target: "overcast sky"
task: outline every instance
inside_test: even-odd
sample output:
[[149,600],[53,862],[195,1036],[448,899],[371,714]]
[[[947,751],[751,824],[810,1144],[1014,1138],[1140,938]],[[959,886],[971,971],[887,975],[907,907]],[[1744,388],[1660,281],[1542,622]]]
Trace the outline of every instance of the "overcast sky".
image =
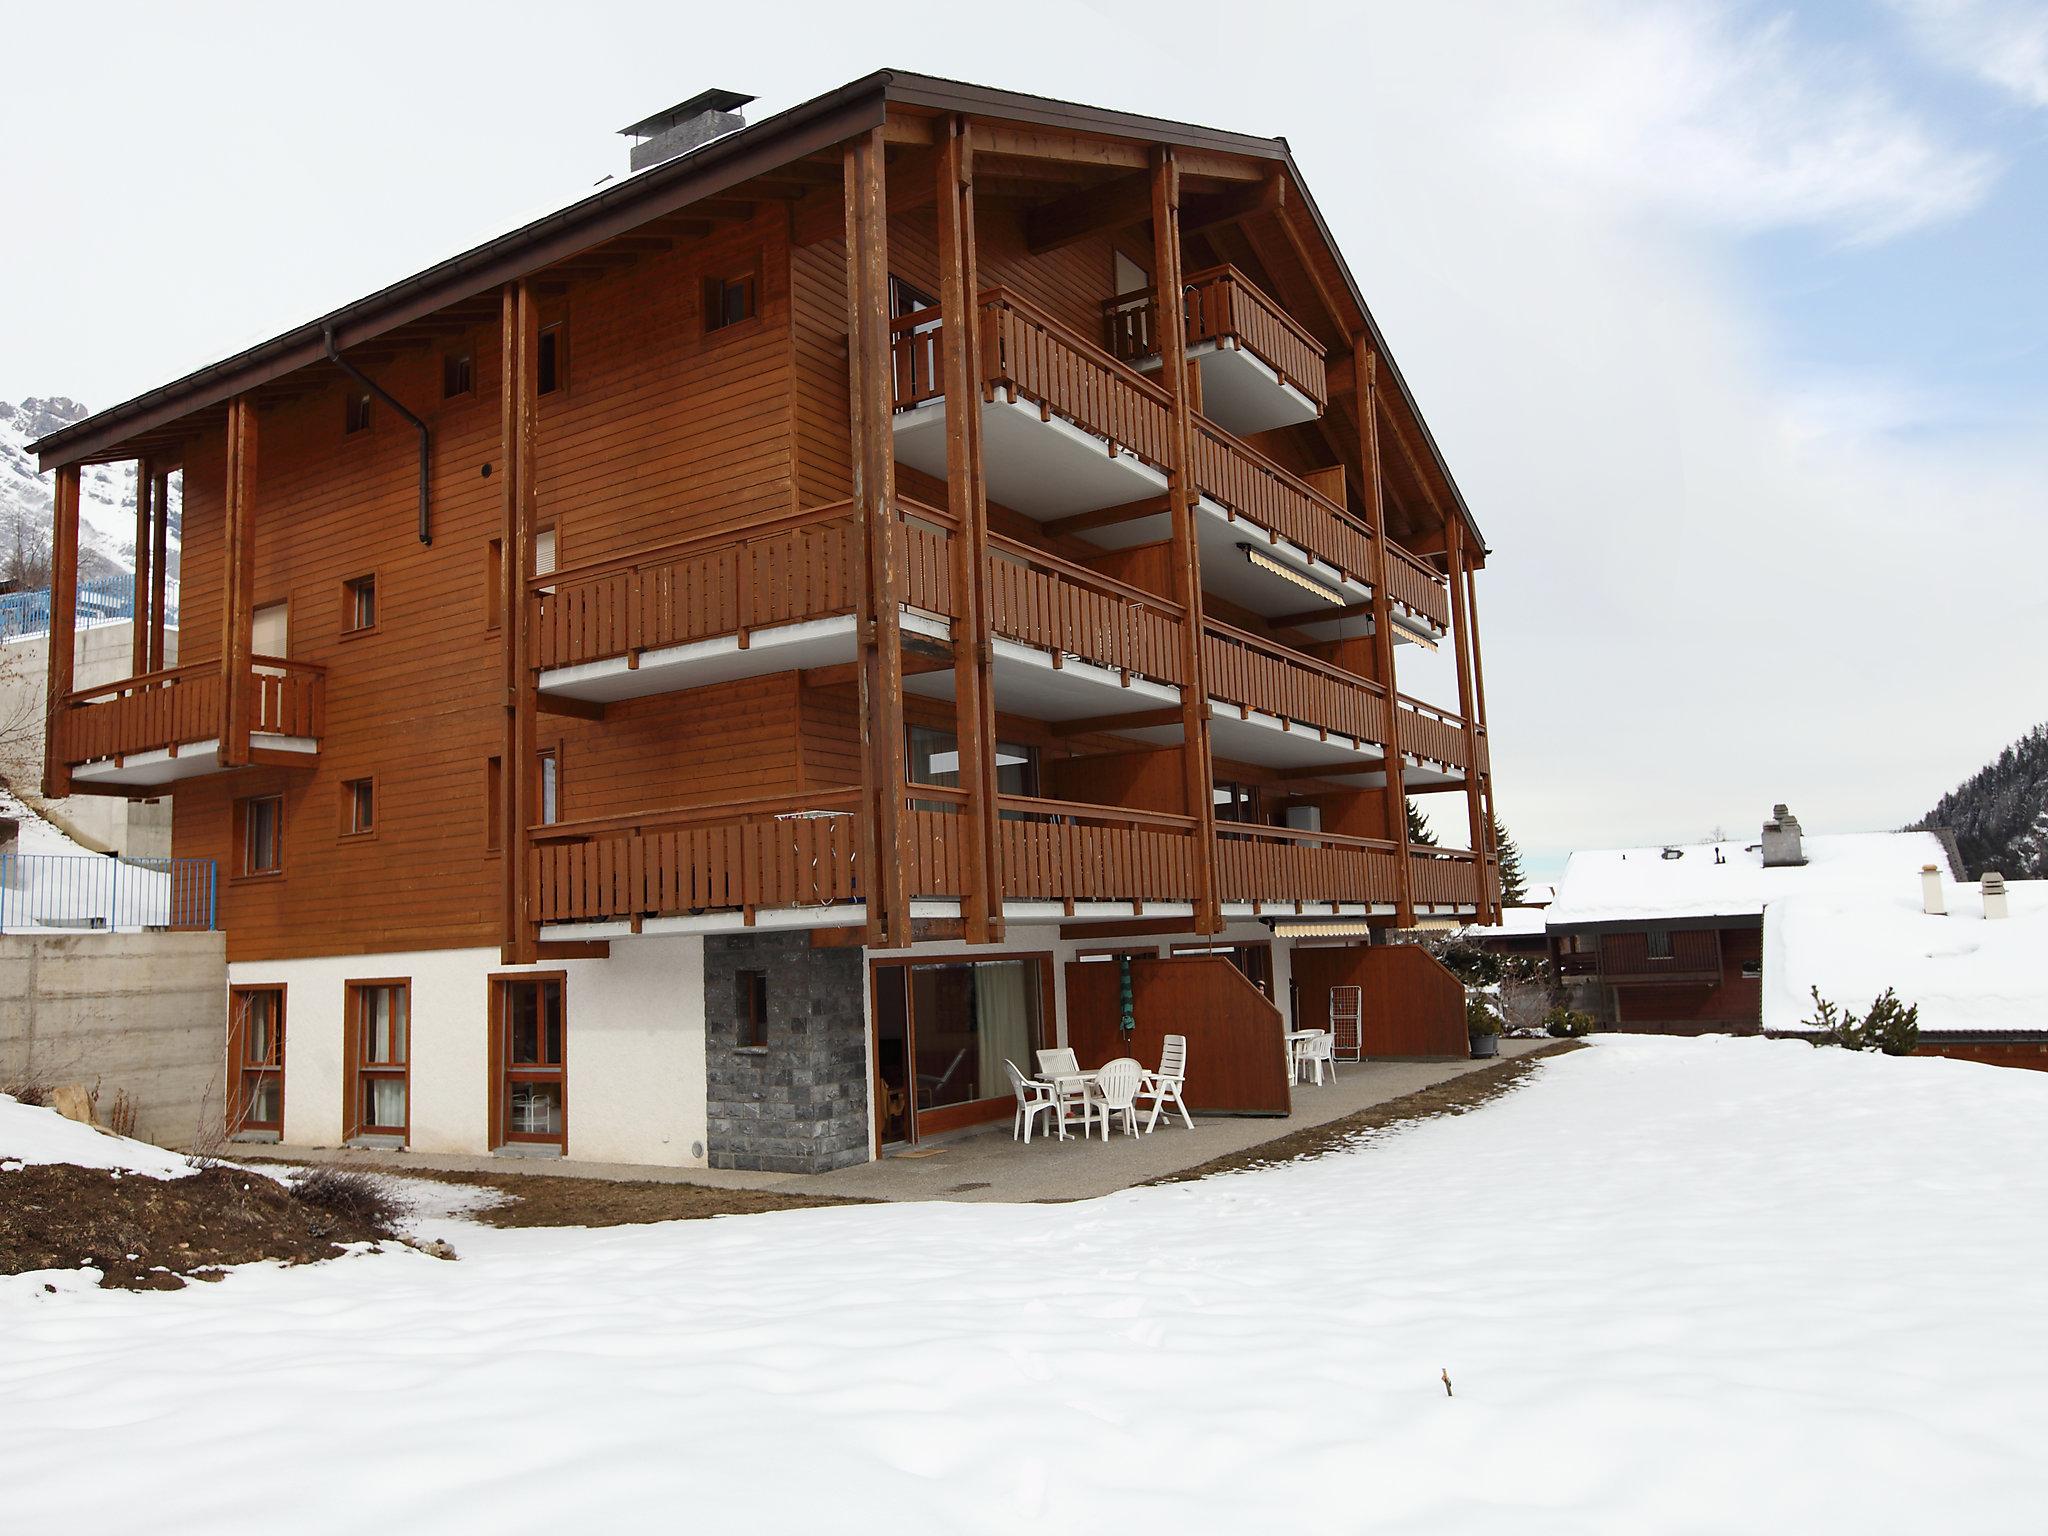
[[903,67],[1289,139],[1494,550],[1480,598],[1500,811],[1538,869],[1554,869],[1568,849],[1750,832],[1781,798],[1815,831],[1899,825],[2047,713],[2041,679],[2048,637],[2048,4],[2006,0],[1880,0],[1802,5],[1384,0],[1363,6],[1044,4],[1027,9],[753,5],[728,59],[698,6],[658,5],[46,6],[0,23],[15,62],[0,113],[9,166],[0,257],[0,398],[63,393],[101,408],[495,235],[625,167],[618,127],[713,84],[756,93],[758,117],[881,66]]

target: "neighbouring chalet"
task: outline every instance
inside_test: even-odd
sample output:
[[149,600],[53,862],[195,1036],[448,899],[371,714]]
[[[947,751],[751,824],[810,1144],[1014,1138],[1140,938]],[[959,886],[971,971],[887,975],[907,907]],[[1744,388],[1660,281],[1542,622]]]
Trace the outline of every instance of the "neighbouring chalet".
[[[1474,601],[1485,544],[1284,142],[885,71],[748,126],[742,97],[714,91],[630,127],[632,174],[509,234],[36,443],[57,484],[47,792],[171,798],[176,854],[215,862],[228,949],[231,1122],[248,1136],[688,1165],[819,1170],[1011,1111],[1003,1063],[1059,1041],[1096,1060],[1188,1034],[1196,1108],[1285,1114],[1284,1021],[1321,1021],[1333,985],[1365,986],[1368,1051],[1463,1054],[1462,996],[1420,948],[1380,941],[1421,921],[1498,918],[1488,743]],[[77,689],[72,624],[80,468],[125,459],[141,465],[133,676]],[[162,650],[164,510],[172,474],[183,484],[182,626],[175,666]],[[1453,650],[1458,696],[1428,704],[1401,691],[1396,658],[1415,646]],[[1464,849],[1410,848],[1404,796],[1453,796]],[[1131,958],[1137,1035],[1119,1032],[1119,957]]]

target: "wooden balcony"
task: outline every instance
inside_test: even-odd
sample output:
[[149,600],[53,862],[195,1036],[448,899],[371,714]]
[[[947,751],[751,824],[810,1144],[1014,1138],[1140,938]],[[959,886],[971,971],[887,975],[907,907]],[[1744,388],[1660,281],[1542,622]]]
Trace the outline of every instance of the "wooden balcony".
[[1609,932],[1599,935],[1598,974],[1602,981],[1622,985],[1717,984],[1722,978],[1723,970],[1720,934],[1712,929],[1666,931],[1668,950],[1661,955],[1651,953],[1650,936],[1647,932]]
[[1414,636],[1430,643],[1449,632],[1451,609],[1446,578],[1432,567],[1390,542],[1383,551],[1383,569],[1397,630],[1406,627]]
[[1006,911],[1016,916],[1088,913],[1109,904],[1163,916],[1188,912],[1195,881],[1194,819],[1122,808],[1016,796],[999,797],[1002,876]]
[[1375,683],[1212,620],[1204,637],[1204,667],[1212,707],[1211,732],[1215,756],[1275,767],[1349,769],[1384,761],[1387,721],[1385,691]]
[[1398,724],[1402,752],[1405,759],[1404,780],[1414,786],[1462,783],[1466,775],[1468,752],[1462,720],[1453,712],[1444,710],[1408,695],[1400,695],[1399,704],[1402,711]]
[[[1315,419],[1326,408],[1328,389],[1324,353],[1319,341],[1238,270],[1225,264],[1192,274],[1184,279],[1182,310],[1189,355],[1200,371],[1204,414],[1239,433],[1252,433]],[[1103,305],[1109,349],[1118,360],[1148,372],[1160,363],[1155,293],[1145,290],[1117,296]]]
[[1219,898],[1227,905],[1248,903],[1255,913],[1346,907],[1362,910],[1390,907],[1399,900],[1399,855],[1393,843],[1253,824],[1219,824],[1217,835],[1217,885]]
[[[204,662],[135,677],[70,694],[53,721],[59,757],[71,767],[74,780],[89,784],[153,786],[221,771],[222,677],[218,662]],[[324,666],[260,655],[252,659],[248,706],[251,749],[264,763],[311,766],[317,755],[324,711]]]
[[1478,862],[1470,851],[1431,849],[1412,849],[1410,859],[1410,884],[1413,903],[1418,907],[1473,909],[1479,905],[1481,883]]

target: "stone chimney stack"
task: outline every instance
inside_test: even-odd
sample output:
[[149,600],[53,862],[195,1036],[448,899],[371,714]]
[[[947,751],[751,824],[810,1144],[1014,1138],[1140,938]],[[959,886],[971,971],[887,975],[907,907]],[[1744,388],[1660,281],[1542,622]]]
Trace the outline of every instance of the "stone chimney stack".
[[1803,854],[1801,826],[1785,804],[1775,805],[1772,817],[1764,823],[1762,831],[1762,863],[1765,868],[1802,866],[1807,862]]
[[2006,883],[2000,872],[1988,870],[1982,875],[1981,888],[1985,919],[2004,919],[2009,916],[2008,899]]
[[715,88],[618,131],[631,139],[630,168],[635,172],[668,161],[746,126],[740,109],[755,99],[749,95]]
[[1924,913],[1928,915],[1946,915],[1945,894],[1940,870],[1935,864],[1923,865],[1921,873]]

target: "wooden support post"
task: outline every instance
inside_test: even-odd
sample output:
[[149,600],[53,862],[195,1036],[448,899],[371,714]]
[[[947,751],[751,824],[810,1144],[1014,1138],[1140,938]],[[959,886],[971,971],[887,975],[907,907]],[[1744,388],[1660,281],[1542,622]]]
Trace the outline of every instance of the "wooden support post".
[[1485,822],[1482,805],[1470,636],[1470,616],[1466,598],[1463,527],[1453,511],[1445,514],[1447,574],[1453,613],[1453,637],[1458,680],[1459,708],[1466,750],[1465,783],[1471,849],[1475,856],[1475,877],[1478,883],[1478,904],[1482,918],[1492,910],[1485,867]]
[[888,280],[887,197],[884,130],[879,127],[847,143],[843,163],[846,226],[852,497],[864,565],[856,599],[863,787],[862,871],[868,945],[898,947],[912,943],[903,834],[906,793],[901,626],[902,542],[896,530]]
[[500,581],[504,716],[500,838],[503,885],[502,960],[509,964],[534,963],[538,953],[538,930],[529,905],[530,823],[536,819],[537,725],[536,681],[532,665],[532,601],[527,580],[535,564],[535,460],[539,335],[538,306],[528,281],[507,284],[501,292],[501,466],[503,473]]
[[135,488],[136,502],[133,591],[131,614],[131,675],[140,675],[149,671],[150,604],[152,591],[151,567],[154,519],[151,499],[156,482],[149,459],[137,459]]
[[1187,808],[1196,825],[1194,912],[1194,932],[1220,932],[1222,921],[1217,890],[1213,777],[1204,653],[1204,622],[1197,533],[1194,522],[1192,410],[1189,397],[1179,218],[1180,200],[1179,166],[1171,146],[1156,146],[1152,153],[1152,218],[1154,237],[1154,327],[1162,362],[1157,379],[1172,401],[1170,439],[1173,462],[1169,469],[1172,563],[1176,599],[1183,605],[1182,757]]
[[167,667],[166,643],[168,547],[168,471],[158,470],[153,477],[152,503],[154,515],[153,519],[148,646],[144,670],[151,673]]
[[999,939],[1004,931],[988,582],[988,520],[979,408],[981,364],[972,151],[966,119],[956,116],[944,123],[936,166],[943,390],[947,403],[947,494],[954,525],[950,546],[952,575],[956,745],[960,764],[959,785],[968,796],[961,818],[970,829],[963,839],[964,933],[968,943]]
[[1360,433],[1361,489],[1377,562],[1372,584],[1371,606],[1374,623],[1374,650],[1378,678],[1386,691],[1387,711],[1384,813],[1388,836],[1396,842],[1398,852],[1397,925],[1405,929],[1414,925],[1413,876],[1402,759],[1397,659],[1388,586],[1389,566],[1377,422],[1377,355],[1362,337],[1354,343],[1355,401]]
[[227,467],[224,516],[224,557],[221,648],[222,696],[219,760],[225,767],[249,764],[253,703],[252,690],[254,550],[253,529],[257,442],[254,403],[245,395],[229,401],[227,424]]
[[1467,616],[1469,621],[1476,711],[1475,733],[1482,739],[1485,761],[1478,777],[1484,800],[1484,826],[1487,842],[1485,853],[1488,871],[1486,890],[1491,899],[1494,919],[1498,921],[1503,915],[1504,895],[1499,878],[1499,833],[1492,780],[1490,735],[1487,729],[1487,710],[1476,603],[1476,575],[1484,560],[1468,560],[1465,567]]
[[74,684],[80,470],[76,464],[62,466],[56,471],[53,504],[46,710],[45,762],[42,787],[45,798],[63,798],[71,792],[70,769],[64,758],[63,723]]

